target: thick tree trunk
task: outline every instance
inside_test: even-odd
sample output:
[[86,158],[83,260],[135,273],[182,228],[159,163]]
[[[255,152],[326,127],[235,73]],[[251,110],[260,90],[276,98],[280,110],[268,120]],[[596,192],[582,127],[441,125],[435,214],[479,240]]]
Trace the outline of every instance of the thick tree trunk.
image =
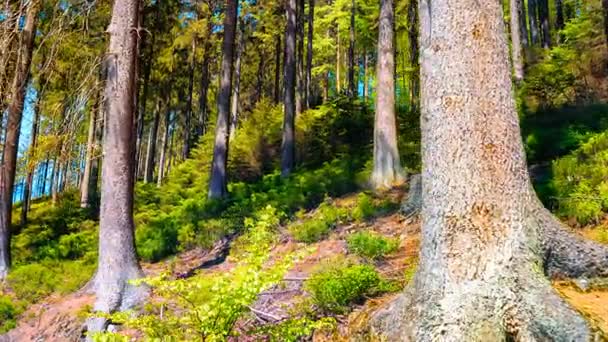
[[313,52],[313,45],[314,23],[314,12],[315,0],[309,0],[308,22],[307,41],[307,59],[306,68],[305,89],[306,107],[311,109],[312,103],[312,90],[312,74]]
[[528,17],[530,30],[531,40],[531,45],[533,46],[538,44],[540,40],[539,28],[538,15],[538,0],[528,0]]
[[[110,36],[106,65],[107,79],[105,86],[105,103],[106,113],[104,132],[101,196],[98,269],[94,281],[96,296],[94,311],[108,314],[115,311],[128,309],[141,302],[147,293],[146,287],[133,285],[130,281],[142,277],[143,273],[138,263],[135,249],[134,236],[133,208],[134,162],[133,154],[134,142],[134,113],[136,109],[133,97],[136,84],[135,75],[137,60],[136,54],[138,41],[137,29],[139,12],[139,0],[116,0],[113,6],[111,22],[107,30]],[[104,317],[93,317],[87,322],[88,332],[104,331],[110,322]]]
[[297,39],[296,38],[297,46],[297,51],[296,61],[297,65],[296,88],[296,115],[298,115],[305,110],[305,88],[304,59],[304,16],[305,0],[297,0],[297,6],[296,13],[297,21],[296,25]]
[[237,46],[237,51],[235,65],[234,79],[233,94],[232,92],[230,131],[230,139],[232,139],[235,135],[238,122],[239,106],[240,85],[241,79],[241,72],[242,54],[245,47],[245,33],[244,22],[240,21],[238,25],[240,26],[239,38]]
[[5,141],[0,170],[0,280],[5,278],[10,267],[10,232],[12,208],[12,201],[16,168],[21,122],[27,85],[35,39],[36,26],[41,5],[40,0],[32,0],[29,4],[25,21],[19,41],[19,56],[11,89],[11,101],[7,110],[8,117],[6,126]]
[[153,181],[155,166],[156,144],[161,110],[168,105],[161,104],[162,101],[159,101],[157,110],[156,110],[152,125],[148,142],[146,158],[144,179],[144,183],[152,183]]
[[[186,104],[185,118],[183,136],[183,142],[182,159],[184,160],[188,158],[190,154],[191,146],[191,134],[192,126],[191,128],[192,114],[193,91],[194,85],[195,59],[196,51],[196,40],[193,40],[191,49],[190,64],[189,75],[188,92]],[[156,139],[156,134],[153,138]]]
[[218,97],[218,109],[212,165],[208,197],[217,199],[227,196],[227,164],[229,143],[230,115],[230,99],[232,87],[233,60],[235,35],[237,20],[237,14],[238,0],[226,0],[224,24],[224,32],[222,54],[221,81]]
[[419,24],[418,5],[418,0],[410,0],[408,8],[408,18],[409,24],[408,33],[410,46],[409,57],[409,63],[412,70],[410,74],[410,93],[411,109],[416,111],[419,106],[420,90],[420,79],[419,74],[420,70],[419,61],[419,47],[418,43],[419,39],[419,32],[418,28]]
[[510,0],[510,30],[512,47],[511,50],[511,58],[513,66],[513,73],[515,81],[519,84],[524,78],[524,74],[523,57],[521,39],[521,33],[519,13],[520,4],[519,3],[524,0]]
[[281,94],[280,89],[281,61],[282,52],[281,45],[281,35],[278,34],[276,38],[275,59],[275,67],[274,90],[273,94],[275,103],[279,103]]
[[162,183],[165,176],[165,171],[166,159],[169,137],[170,127],[171,123],[170,114],[170,106],[167,106],[164,118],[164,130],[162,140],[162,144],[158,172],[157,187],[163,186]]
[[292,172],[295,165],[295,115],[296,111],[295,96],[296,61],[295,62],[296,36],[296,0],[287,0],[286,5],[286,17],[285,46],[285,73],[284,116],[282,136],[281,157],[281,172],[283,177],[287,176]]
[[356,14],[355,0],[351,0],[350,19],[349,35],[348,66],[348,92],[350,97],[354,98],[358,97],[355,79],[355,12]]
[[539,0],[539,18],[542,31],[542,46],[546,49],[550,48],[551,44],[551,36],[549,20],[549,7],[548,0]]
[[374,133],[373,168],[371,178],[371,183],[374,188],[389,187],[396,183],[403,181],[403,171],[401,167],[397,143],[397,133],[395,111],[394,56],[394,32],[393,28],[394,16],[393,0],[382,0],[380,8],[377,71],[377,89]]
[[591,341],[589,324],[556,294],[542,272],[542,264],[549,275],[586,276],[607,274],[608,250],[591,242],[583,243],[564,231],[560,223],[540,204],[530,184],[513,93],[501,5],[495,1],[478,7],[476,0],[421,0],[422,86],[422,241],[419,266],[413,283],[402,296],[378,312],[372,320],[372,330],[390,341],[430,341],[439,340],[462,341]]
[[30,207],[30,203],[32,195],[33,176],[36,168],[36,164],[33,160],[34,152],[37,146],[38,129],[40,118],[40,97],[43,93],[39,91],[34,112],[34,117],[32,121],[31,138],[29,149],[27,165],[27,173],[23,191],[23,199],[21,211],[20,224],[23,228],[27,223],[28,214]]

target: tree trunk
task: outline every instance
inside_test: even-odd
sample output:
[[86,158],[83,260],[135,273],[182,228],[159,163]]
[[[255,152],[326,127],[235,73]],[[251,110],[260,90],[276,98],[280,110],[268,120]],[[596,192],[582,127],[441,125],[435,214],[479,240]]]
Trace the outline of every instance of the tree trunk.
[[[159,100],[157,110],[156,110],[152,126],[150,132],[147,149],[145,168],[144,183],[152,183],[153,181],[155,165],[156,145],[159,124],[160,118],[160,113],[163,108],[167,106],[165,103],[164,107]],[[167,100],[164,101],[167,102]]]
[[403,176],[397,144],[397,135],[395,111],[394,56],[394,40],[393,19],[394,13],[393,0],[382,0],[380,8],[377,71],[377,89],[374,134],[373,167],[371,178],[371,183],[374,188],[389,187],[403,180]]
[[94,155],[96,151],[95,145],[96,143],[97,113],[102,111],[103,106],[102,101],[103,101],[101,92],[100,91],[97,101],[96,108],[92,108],[90,114],[87,141],[85,164],[83,178],[81,185],[81,189],[80,208],[89,208],[92,202],[92,194],[91,187],[96,186],[96,184],[91,184],[91,177],[93,160],[98,157]]
[[531,38],[531,45],[533,46],[538,44],[540,40],[539,36],[540,36],[539,32],[538,15],[538,0],[528,0],[528,15],[529,23]]
[[[192,45],[190,60],[189,80],[188,87],[188,92],[186,104],[186,111],[184,129],[182,159],[184,160],[188,158],[190,154],[191,144],[191,132],[192,128],[191,126],[192,110],[193,92],[194,78],[195,66],[196,44],[196,40],[193,40]],[[154,135],[155,140],[156,135]]]
[[7,110],[8,117],[6,126],[5,141],[0,170],[0,280],[5,278],[10,267],[10,250],[12,202],[21,122],[27,85],[35,39],[36,26],[41,5],[40,0],[32,0],[29,4],[24,25],[19,40],[19,56],[11,89],[11,101]]
[[519,0],[518,2],[517,0],[518,10],[518,14],[520,25],[519,23],[520,30],[521,44],[523,48],[527,48],[530,44],[529,43],[529,37],[527,25],[527,20],[525,7],[524,2],[524,0]]
[[606,247],[573,239],[537,200],[529,180],[513,92],[502,8],[499,2],[489,2],[479,7],[476,0],[420,0],[422,60],[421,71],[422,91],[422,241],[419,266],[413,282],[403,295],[377,313],[372,320],[373,330],[391,341],[510,341],[590,341],[591,337],[587,322],[558,296],[542,273],[544,263],[547,273],[580,276],[608,274],[608,255]]
[[336,38],[337,42],[336,55],[336,94],[339,94],[341,90],[341,54],[340,52],[341,48],[341,44],[339,30],[336,30]]
[[549,7],[548,0],[539,0],[539,18],[541,26],[542,32],[542,45],[544,49],[549,49],[551,45],[551,36],[549,20]]
[[238,0],[226,0],[225,16],[224,21],[224,32],[222,54],[223,52],[222,61],[220,87],[218,97],[218,110],[212,163],[208,197],[213,199],[222,198],[227,195],[227,164],[229,143],[230,115],[230,99],[232,87],[233,60],[235,35],[237,20],[237,14]]
[[41,196],[47,195],[46,194],[46,185],[47,181],[49,164],[50,162],[48,158],[48,153],[47,156],[44,166],[41,178],[41,181],[39,185],[39,192]]
[[297,21],[296,26],[297,37],[296,64],[297,69],[296,84],[297,91],[296,92],[296,115],[298,115],[305,110],[305,90],[304,77],[305,79],[304,70],[304,12],[305,0],[297,0],[296,17]]
[[36,164],[33,160],[34,152],[37,146],[38,129],[40,118],[40,98],[43,92],[39,91],[34,112],[34,117],[32,122],[31,135],[31,139],[28,156],[27,167],[27,173],[23,191],[23,198],[20,224],[23,228],[27,223],[27,216],[30,208],[30,204],[32,193],[33,178],[36,166]]
[[605,38],[608,46],[608,0],[602,0],[603,20],[604,26],[604,30]]
[[253,103],[257,104],[261,98],[263,93],[267,93],[265,90],[264,80],[265,66],[265,58],[264,60],[265,51],[260,51],[260,56],[257,69],[256,76],[256,90],[255,88]]
[[281,151],[281,173],[284,178],[292,172],[295,165],[295,115],[296,111],[295,96],[296,61],[295,62],[296,36],[296,0],[286,0],[286,19],[285,44],[285,74],[284,115]]
[[241,79],[241,64],[242,54],[245,47],[245,31],[244,22],[240,21],[238,24],[240,28],[239,37],[236,56],[234,78],[234,84],[231,102],[231,109],[230,132],[230,139],[232,139],[235,135],[238,122],[239,106],[240,85]]
[[312,103],[312,90],[312,74],[313,52],[313,39],[314,29],[314,12],[315,0],[309,0],[308,24],[307,41],[307,61],[306,68],[305,89],[306,107],[311,109]]
[[556,30],[560,31],[563,30],[565,24],[564,23],[563,1],[564,0],[555,0],[556,17],[555,26]]
[[158,172],[157,187],[161,187],[165,174],[165,168],[167,151],[169,136],[171,122],[170,117],[171,112],[169,104],[167,106],[164,118],[164,130],[162,138],[162,144]]
[[513,69],[513,75],[516,83],[522,82],[524,78],[524,74],[523,57],[521,41],[521,32],[519,14],[520,2],[524,0],[510,0],[510,28],[512,48],[511,50]]
[[[111,22],[107,30],[110,38],[106,62],[107,78],[105,86],[105,101],[106,115],[104,127],[104,134],[100,215],[98,268],[94,282],[96,295],[94,310],[103,313],[111,313],[117,310],[126,310],[141,302],[147,293],[146,287],[136,286],[130,281],[142,277],[143,273],[138,263],[135,249],[134,236],[133,208],[134,162],[133,154],[134,143],[134,113],[136,109],[133,98],[136,84],[135,74],[137,59],[138,32],[139,0],[116,0],[113,7]],[[87,325],[89,332],[105,331],[110,321],[102,317],[89,318]]]
[[366,49],[364,47],[363,56],[363,67],[364,71],[363,72],[364,76],[363,87],[363,96],[365,101],[367,102],[369,94],[369,86],[368,65],[368,54]]
[[355,12],[356,14],[355,0],[351,0],[351,6],[349,36],[348,64],[348,92],[350,97],[355,98],[357,97],[357,92],[355,80]]
[[281,35],[278,34],[276,38],[275,62],[275,68],[274,91],[274,102],[279,104],[280,98],[280,86],[281,64],[281,58],[282,54],[281,43]]
[[199,137],[205,134],[207,129],[208,116],[208,92],[210,80],[209,70],[210,58],[210,54],[211,44],[207,42],[205,45],[205,49],[203,57],[201,77],[201,83],[199,97],[199,110],[198,135]]
[[56,205],[58,200],[59,187],[60,165],[59,167],[60,161],[59,163],[60,157],[60,153],[61,152],[57,151],[57,155],[54,159],[53,162],[53,166],[51,180],[50,188],[51,198],[52,205],[55,206]]
[[418,5],[418,0],[410,0],[408,11],[409,26],[408,33],[410,46],[409,57],[409,63],[411,68],[410,79],[410,94],[411,108],[414,112],[419,108],[420,89],[420,82],[419,49],[418,41],[419,39],[419,32],[418,28],[419,24]]

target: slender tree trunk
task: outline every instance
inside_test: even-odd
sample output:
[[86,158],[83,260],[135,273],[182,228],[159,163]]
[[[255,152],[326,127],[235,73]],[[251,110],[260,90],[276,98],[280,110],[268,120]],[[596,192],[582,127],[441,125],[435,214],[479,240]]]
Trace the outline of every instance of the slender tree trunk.
[[[155,165],[156,145],[159,124],[160,118],[160,113],[163,108],[167,106],[166,102],[164,105],[159,100],[158,105],[150,132],[147,149],[147,156],[145,166],[145,170],[144,183],[153,183]],[[164,101],[167,102],[167,100]]]
[[519,83],[523,81],[524,77],[524,72],[523,57],[521,41],[521,30],[520,26],[519,10],[520,6],[519,3],[524,0],[510,0],[510,28],[512,48],[511,51],[511,57],[513,68],[513,75],[516,82]]
[[[97,312],[107,313],[128,309],[142,301],[146,294],[146,289],[140,285],[134,285],[131,281],[144,275],[137,261],[134,239],[133,206],[134,162],[133,154],[135,129],[134,122],[135,103],[133,99],[136,83],[135,74],[137,59],[138,34],[136,29],[139,15],[139,0],[116,0],[113,7],[111,22],[107,31],[110,35],[110,39],[106,61],[107,79],[105,87],[105,102],[106,114],[104,132],[101,197],[99,240],[99,262],[95,280],[96,300],[94,308]],[[105,331],[110,321],[102,317],[89,318],[87,325],[89,332]]]
[[60,173],[59,159],[60,160],[59,152],[57,152],[57,156],[54,158],[51,178],[50,189],[52,204],[54,206],[57,204],[58,198],[59,179]]
[[378,48],[376,109],[374,131],[374,148],[373,157],[374,161],[370,184],[375,188],[389,187],[403,180],[403,176],[397,144],[397,135],[395,111],[394,55],[394,9],[393,0],[382,0],[380,8]]
[[564,21],[563,0],[555,0],[555,4],[556,16],[555,26],[556,30],[560,31],[563,30],[565,23],[564,25]]
[[521,44],[523,48],[525,48],[529,47],[529,37],[527,25],[527,19],[525,7],[524,0],[519,0],[518,2],[517,0],[518,10],[518,14],[520,25],[519,23],[520,30]]
[[531,38],[531,45],[533,46],[538,44],[540,40],[539,28],[538,17],[538,1],[542,0],[528,0],[528,15],[529,23]]
[[480,7],[476,0],[421,0],[422,92],[422,239],[419,265],[413,283],[404,294],[377,313],[372,320],[373,330],[389,341],[591,341],[592,337],[587,322],[557,295],[544,275],[589,276],[607,274],[608,252],[605,246],[589,242],[564,231],[561,225],[539,202],[530,183],[513,92],[502,8],[500,2],[489,2]]
[[199,106],[198,135],[199,137],[205,134],[207,129],[208,116],[208,92],[210,80],[209,68],[210,60],[210,54],[211,44],[206,43],[203,57],[201,77],[201,82],[199,98]]
[[41,196],[44,196],[46,193],[46,185],[47,181],[49,164],[50,162],[48,158],[48,153],[47,156],[44,166],[42,174],[42,180],[39,185],[39,192]]
[[551,36],[549,20],[549,7],[548,0],[539,0],[539,18],[541,26],[542,32],[542,46],[546,49],[550,48],[551,44]]
[[91,162],[91,168],[89,182],[89,204],[90,212],[92,217],[99,217],[99,185],[100,168],[102,161],[102,155],[101,151],[105,118],[104,106],[102,104],[99,108],[99,112],[95,128],[95,140],[93,153],[94,157]]
[[296,115],[302,113],[305,108],[305,88],[304,79],[305,77],[304,70],[304,10],[305,0],[297,0],[296,17],[297,20],[296,25],[297,38],[296,39],[297,45],[296,68],[297,66],[296,85]]
[[241,66],[242,54],[245,47],[245,31],[244,22],[240,20],[239,26],[240,26],[235,65],[234,80],[233,93],[232,93],[230,129],[230,139],[232,139],[235,135],[239,117],[239,97],[240,93],[241,71]]
[[97,101],[96,108],[92,108],[90,114],[88,131],[86,152],[84,172],[83,179],[81,185],[81,189],[80,208],[89,208],[92,202],[91,191],[91,187],[96,186],[96,184],[91,184],[91,176],[93,160],[96,158],[95,153],[97,119],[98,121],[97,114],[102,111],[103,101],[101,92],[100,91]]
[[232,87],[233,59],[235,35],[237,20],[237,14],[238,0],[226,0],[224,24],[224,33],[222,53],[221,81],[218,97],[218,111],[215,136],[214,148],[208,197],[216,199],[225,197],[227,194],[227,164],[229,143],[230,115],[230,98]]
[[190,154],[191,144],[191,131],[192,129],[191,124],[192,112],[193,90],[194,79],[195,65],[196,45],[196,41],[193,39],[190,60],[189,80],[188,89],[188,95],[186,103],[186,107],[183,142],[183,146],[182,159],[184,160],[188,158]]
[[281,35],[278,34],[276,38],[275,59],[275,68],[274,91],[274,102],[279,104],[281,92],[280,84],[281,66],[281,58],[282,54],[281,43]]
[[419,107],[420,89],[420,80],[419,51],[419,32],[418,28],[419,24],[418,5],[418,0],[410,0],[408,11],[409,26],[408,33],[410,47],[409,56],[409,63],[411,68],[410,79],[410,98],[412,110],[416,111]]
[[30,207],[30,203],[32,195],[32,189],[34,172],[36,168],[36,162],[33,160],[34,152],[37,146],[38,130],[40,115],[40,98],[43,93],[39,92],[34,111],[34,117],[32,122],[31,135],[31,139],[28,156],[27,169],[27,173],[23,193],[23,198],[20,224],[23,228],[27,223],[28,214]]
[[603,21],[604,25],[604,30],[605,38],[608,46],[608,0],[602,0]]
[[356,14],[355,0],[351,0],[351,9],[349,35],[349,45],[348,56],[349,60],[348,71],[348,92],[350,97],[355,98],[357,97],[357,92],[355,80],[355,12]]
[[335,30],[337,31],[336,38],[337,42],[336,57],[336,94],[339,94],[341,90],[341,62],[342,64],[340,51],[341,49],[341,42],[340,37],[339,30]]
[[281,151],[281,170],[282,176],[286,177],[292,172],[295,165],[295,123],[296,105],[295,100],[296,58],[296,0],[287,0],[286,5],[286,16],[285,45],[285,74],[284,115],[282,139]]
[[10,251],[12,201],[15,177],[21,122],[27,85],[35,39],[36,26],[41,5],[40,0],[32,0],[29,4],[24,25],[21,34],[19,44],[19,56],[11,89],[11,101],[7,109],[8,117],[6,127],[5,142],[0,171],[0,279],[5,279],[11,264]]
[[363,93],[364,100],[367,102],[369,94],[369,87],[368,66],[368,54],[366,49],[364,47],[363,56],[363,67],[364,71],[363,72],[364,76]]
[[306,107],[311,109],[312,103],[312,90],[312,74],[313,52],[313,45],[314,23],[314,12],[315,0],[309,0],[308,22],[307,43],[307,61],[306,68],[305,89]]
[[327,102],[327,101],[329,97],[329,72],[326,72],[323,78],[323,99],[322,99],[324,103]]
[[169,138],[170,127],[171,123],[170,116],[171,112],[170,110],[170,106],[167,106],[164,118],[164,130],[162,138],[162,144],[160,158],[159,163],[159,167],[157,183],[157,187],[161,187],[165,174],[165,168],[167,151]]
[[[154,59],[155,35],[152,35],[150,43],[146,44],[147,33],[143,30],[141,44],[138,44],[137,50],[137,54],[139,60],[139,52],[144,50],[147,46],[149,52],[147,57],[143,72],[143,92],[140,99],[138,95],[139,91],[138,81],[139,73],[139,62],[136,66],[135,77],[136,81],[134,89],[135,93],[134,99],[135,103],[135,108],[138,108],[135,127],[137,132],[135,144],[135,175],[137,180],[141,175],[143,158],[142,154],[146,107],[149,94],[149,83]],[[143,13],[143,3],[142,3],[139,10],[140,12],[138,22],[140,27],[144,20]]]
[[265,91],[264,80],[265,64],[265,60],[263,56],[265,55],[265,51],[261,51],[257,69],[256,78],[256,90],[255,88],[253,103],[257,104],[262,96],[263,93],[268,93]]

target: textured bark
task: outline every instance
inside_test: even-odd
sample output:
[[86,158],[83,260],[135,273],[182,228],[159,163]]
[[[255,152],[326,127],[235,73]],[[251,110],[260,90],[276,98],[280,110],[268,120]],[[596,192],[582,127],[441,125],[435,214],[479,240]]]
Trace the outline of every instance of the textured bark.
[[307,47],[307,56],[305,85],[305,89],[306,107],[310,109],[312,105],[311,101],[312,93],[312,74],[313,52],[313,45],[314,23],[314,12],[315,0],[308,0],[309,7],[308,16]]
[[550,48],[551,44],[551,36],[549,20],[549,7],[548,0],[538,0],[539,6],[539,19],[541,27],[542,37],[542,46],[546,49]]
[[[197,40],[193,40],[191,47],[188,90],[186,103],[185,116],[183,131],[183,142],[182,159],[184,160],[188,158],[190,154],[191,146],[191,133],[192,129],[191,125],[192,117],[192,108],[194,83],[195,63],[196,41]],[[156,136],[153,138],[156,139]]]
[[397,133],[395,111],[395,89],[394,72],[395,68],[394,57],[394,15],[393,0],[382,0],[380,7],[377,72],[377,88],[374,133],[373,168],[371,178],[371,183],[374,188],[389,187],[403,180],[403,176],[397,144]]
[[[592,243],[583,243],[565,232],[557,220],[540,204],[530,184],[513,93],[501,5],[493,2],[478,6],[476,0],[421,0],[420,7],[422,26],[421,34],[422,128],[422,241],[419,266],[412,285],[396,300],[378,312],[372,320],[372,330],[390,341],[587,341],[591,339],[589,324],[555,293],[539,266],[544,265],[548,274],[557,275],[564,269],[567,276],[606,274],[606,248]],[[584,253],[589,253],[594,262],[589,262]]]
[[144,183],[149,183],[153,182],[154,173],[155,167],[156,143],[157,139],[160,116],[160,112],[166,107],[166,103],[164,106],[159,100],[157,111],[156,109],[155,114],[150,132],[147,149],[146,158],[144,177]]
[[357,97],[357,92],[355,80],[355,12],[356,14],[355,0],[351,0],[350,19],[349,35],[348,66],[348,90],[349,96],[353,97],[353,98]]
[[510,0],[510,28],[512,48],[511,49],[511,58],[513,66],[513,73],[515,81],[519,84],[522,80],[523,82],[524,74],[523,57],[521,39],[521,33],[519,13],[520,2],[524,0]]
[[231,101],[231,110],[230,133],[230,140],[234,137],[236,130],[238,122],[239,108],[240,84],[241,80],[241,72],[242,54],[245,47],[245,31],[244,22],[240,21],[238,24],[240,29],[235,63],[234,82],[232,97]]
[[13,192],[22,115],[35,38],[36,26],[41,5],[40,0],[32,0],[29,4],[25,21],[19,40],[19,56],[14,75],[13,82],[11,86],[11,101],[7,110],[7,119],[4,148],[0,170],[0,280],[5,278],[10,267],[10,233]]
[[418,5],[418,0],[410,0],[408,7],[408,23],[409,21],[408,33],[410,46],[409,57],[409,61],[412,71],[410,74],[410,94],[411,108],[415,111],[419,106],[420,89],[419,64],[419,47],[418,43],[419,37],[419,32],[418,28],[419,24]]
[[21,211],[20,224],[22,227],[26,225],[32,194],[32,188],[33,178],[36,166],[33,160],[34,152],[37,146],[38,130],[40,115],[40,98],[43,92],[39,92],[34,111],[34,117],[32,121],[32,127],[30,132],[31,138],[28,155],[27,169],[27,173],[23,189],[23,198]]
[[235,35],[237,19],[237,12],[238,0],[226,0],[225,16],[224,21],[224,32],[222,54],[221,81],[218,97],[218,109],[212,165],[208,197],[211,198],[221,198],[227,196],[227,163],[229,143],[230,115],[230,99],[232,87],[233,60]]
[[279,104],[280,98],[280,86],[281,64],[281,58],[282,54],[281,43],[281,36],[277,35],[276,39],[275,58],[275,68],[274,91],[273,93],[274,97],[274,102]]
[[538,16],[538,0],[528,0],[528,17],[530,30],[530,34],[531,40],[530,42],[532,46],[537,45],[540,41],[539,27]]
[[[147,288],[135,285],[129,281],[142,277],[143,273],[138,263],[135,249],[134,236],[133,208],[134,162],[134,113],[136,109],[133,98],[136,84],[135,75],[137,57],[139,0],[116,0],[113,6],[111,22],[107,30],[110,38],[106,63],[107,77],[105,88],[105,113],[103,155],[99,239],[99,249],[98,266],[94,282],[96,297],[94,311],[108,313],[128,309],[141,302],[147,294]],[[105,318],[92,316],[87,323],[88,332],[104,331],[110,322]]]
[[296,111],[295,96],[296,61],[295,62],[296,34],[296,0],[286,0],[286,16],[285,45],[285,79],[284,83],[285,87],[284,96],[284,116],[282,136],[281,157],[281,172],[283,176],[287,176],[292,172],[295,165],[295,115]]
[[296,0],[297,2],[296,16],[297,20],[296,27],[297,36],[296,43],[297,41],[296,60],[297,73],[296,80],[296,115],[298,115],[305,110],[305,85],[304,79],[305,77],[304,70],[304,14],[305,0]]

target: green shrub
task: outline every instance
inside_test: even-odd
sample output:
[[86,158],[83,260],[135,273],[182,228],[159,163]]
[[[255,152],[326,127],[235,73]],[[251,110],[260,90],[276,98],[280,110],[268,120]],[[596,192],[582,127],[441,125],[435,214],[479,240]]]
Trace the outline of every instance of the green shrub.
[[335,259],[321,265],[311,276],[305,283],[305,289],[311,296],[314,303],[320,308],[325,311],[336,313],[343,313],[348,309],[349,305],[359,302],[366,296],[375,294],[381,291],[382,281],[375,269],[371,265],[357,264],[345,259]]
[[299,222],[290,225],[289,231],[296,241],[310,243],[318,241],[327,235],[336,225],[339,221],[346,217],[346,210],[335,206],[328,202],[324,202],[319,206],[317,210],[311,218],[304,218]]
[[0,335],[16,327],[16,320],[23,309],[15,299],[5,295],[0,295]]
[[373,199],[368,194],[364,193],[360,193],[357,198],[357,205],[353,210],[352,215],[353,219],[359,221],[363,221],[373,217],[376,212],[376,209],[373,203]]
[[377,234],[368,232],[358,232],[347,236],[347,242],[348,248],[350,252],[367,259],[372,260],[378,260],[386,255],[394,252],[397,250],[399,243],[397,239],[387,238]]

